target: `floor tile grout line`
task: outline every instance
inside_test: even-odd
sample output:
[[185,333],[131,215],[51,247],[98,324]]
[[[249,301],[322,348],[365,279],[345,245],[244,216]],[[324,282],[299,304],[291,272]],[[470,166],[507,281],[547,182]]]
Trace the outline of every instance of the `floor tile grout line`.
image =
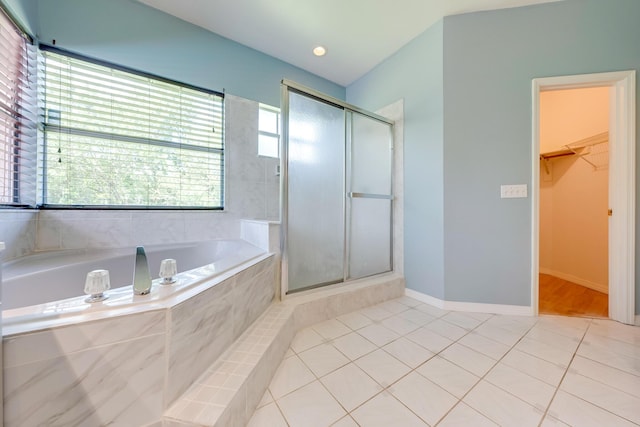
[[[620,418],[634,425],[640,425],[633,421],[618,413],[616,413],[608,409],[598,405],[572,393],[562,390],[563,392],[596,408],[602,411],[612,415],[617,418]],[[551,414],[549,414],[552,418],[557,419],[562,422],[559,418]]]
[[[362,370],[355,362],[365,356],[374,352],[379,349],[385,351],[374,343],[371,344],[376,346],[376,350],[367,353],[353,360],[350,359],[347,355],[343,353],[333,344],[333,340],[329,341],[331,342],[325,343],[323,342],[301,352],[302,353],[317,347],[323,344],[329,344],[350,361],[346,364],[341,366],[319,377],[315,373],[305,361],[290,347],[294,353],[294,354],[300,361],[311,373],[315,378],[315,379],[293,390],[278,398],[278,400],[285,397],[316,381],[322,383],[321,379],[352,363],[354,363],[358,368]],[[372,379],[375,383],[380,385],[377,381],[370,376],[367,372],[363,370],[364,373]],[[335,396],[329,391],[330,395],[337,400],[337,397]],[[384,392],[384,385],[382,390]],[[351,331],[355,333],[357,331]],[[366,339],[366,338],[359,335],[363,338]]]
[[[590,318],[586,328],[582,334],[582,338],[581,338],[572,354],[572,358],[564,369],[563,375],[558,384],[559,385],[554,386],[554,393],[547,406],[544,412],[543,417],[540,422],[539,425],[543,423],[547,415],[557,419],[557,417],[547,413],[557,393],[560,389],[561,384],[569,370],[572,363],[576,356],[578,351],[592,324],[593,318]],[[461,400],[481,381],[486,380],[485,378],[497,364],[501,362],[504,357],[512,350],[513,350],[520,341],[525,338],[528,334],[534,327],[538,325],[537,320],[522,336],[498,362],[469,390]],[[571,393],[567,393],[575,397],[612,414],[613,415],[622,418],[631,422],[634,422],[626,418],[607,409],[597,405]],[[547,362],[552,363],[558,367],[557,363],[550,362],[535,355],[525,352],[523,352],[530,356]],[[498,386],[496,386],[507,393],[517,398],[522,401],[522,399],[514,395],[510,392]],[[534,341],[538,342],[554,347],[554,346],[547,343],[541,341],[535,340]],[[626,371],[620,370],[614,367],[610,367],[610,368],[619,370],[620,372],[627,373]],[[622,392],[633,397],[635,396],[625,392],[624,390],[619,390]],[[471,408],[485,416],[487,416],[474,408]],[[535,379],[537,379],[526,373],[524,374]],[[535,408],[535,406],[525,402],[527,404]],[[594,359],[594,362],[602,364]],[[601,382],[593,379],[591,380],[602,383]],[[549,384],[543,381],[542,382],[549,385]],[[603,364],[605,366],[609,366],[604,364]]]
[[[492,319],[496,319],[499,315],[492,314],[477,325],[469,329],[448,321],[445,317],[450,313],[459,313],[455,311],[449,311],[436,317],[426,312],[416,309],[415,306],[406,306],[406,309],[393,313],[385,310],[391,314],[384,318],[376,321],[363,314],[372,324],[379,324],[386,329],[399,336],[381,346],[372,342],[362,335],[357,332],[365,326],[355,329],[336,318],[336,320],[348,328],[350,332],[325,341],[303,351],[306,351],[319,345],[325,343],[330,345],[341,354],[345,356],[348,361],[345,365],[343,365],[320,377],[311,371],[314,376],[316,381],[320,382],[323,387],[329,394],[334,399],[347,414],[341,417],[337,422],[347,416],[356,421],[352,416],[353,412],[382,393],[388,392],[390,396],[403,405],[409,411],[426,423],[425,421],[403,402],[392,393],[393,386],[414,372],[441,389],[440,386],[421,374],[417,370],[424,365],[437,356],[442,357],[441,353],[454,344],[457,343],[472,351],[474,351],[495,361],[486,373],[480,377],[478,379],[461,398],[453,395],[445,389],[443,389],[446,393],[453,396],[457,401],[434,425],[441,423],[454,409],[460,405],[460,402],[464,403],[463,400],[481,381],[486,381],[487,376],[499,363],[503,362],[504,358],[537,326],[546,332],[552,333],[559,336],[567,338],[572,338],[563,334],[559,334],[542,326],[538,319],[534,322],[521,334],[517,341],[510,345],[508,350],[498,360],[460,342],[465,337],[474,332],[486,339],[493,342],[507,346],[507,345],[490,337],[485,336],[476,330],[488,322]],[[382,350],[388,355],[411,370],[397,379],[391,384],[385,386],[380,384],[365,371],[362,371],[377,384],[382,386],[382,390],[376,393],[356,407],[352,411],[348,411],[323,383],[321,379],[341,368],[352,363],[359,369],[362,370],[355,362],[360,359],[378,350]],[[439,319],[441,319],[450,325],[463,329],[467,332],[437,352],[426,349],[426,350],[433,354],[425,361],[414,368],[408,365],[404,362],[394,355],[388,352],[384,347],[403,338],[408,339],[407,336],[417,330]],[[336,347],[335,340],[352,333],[355,333],[375,346],[375,349],[362,355],[357,358],[353,359]],[[417,326],[415,329],[406,333],[400,333],[387,327],[381,323],[386,320],[400,315],[407,312],[414,309],[428,316],[433,317],[430,321],[424,324],[420,324],[408,319],[400,317],[405,321]],[[549,410],[574,360],[586,337],[596,319],[590,318],[580,340],[573,351],[571,359],[565,368],[563,365],[564,371],[562,377],[558,383],[554,386],[554,392],[542,415],[539,425],[542,424],[547,416],[557,419],[554,415],[549,414]],[[594,406],[619,417],[626,419],[625,417],[601,407],[570,393],[569,394]],[[615,367],[607,365],[599,361],[585,357],[587,359],[625,374],[633,375],[633,374]],[[552,364],[556,366],[561,366],[557,363],[554,363],[525,351],[523,353],[529,356]],[[596,335],[609,339],[615,340],[625,344],[632,345],[633,344],[604,335],[598,334],[594,331]],[[533,341],[553,347],[560,350],[562,349],[546,342],[529,337]],[[471,372],[450,360],[443,358],[450,363],[466,372]],[[521,401],[519,397],[490,382],[488,382]],[[297,356],[309,370],[308,366],[299,356],[295,350],[291,349],[293,354]],[[494,420],[471,406],[471,409],[493,421]],[[451,339],[433,330],[429,331],[447,339]],[[410,339],[408,340],[412,343],[424,349],[422,345]],[[525,403],[541,412],[540,408],[523,401]],[[541,380],[526,373],[524,374],[539,381]],[[314,331],[324,338],[324,336],[320,334],[314,328]],[[624,393],[633,396],[623,390],[619,390]],[[281,407],[277,407],[282,414]],[[593,381],[600,382],[599,380],[592,379]],[[510,332],[508,328],[504,332]],[[551,385],[545,381],[541,382]],[[473,317],[472,317],[473,320],[479,320]],[[497,324],[496,328],[501,328]],[[278,401],[274,399],[276,405]],[[312,381],[304,386],[314,382]],[[300,387],[295,390],[298,390],[302,387]]]
[[[582,344],[593,322],[594,318],[592,318],[587,327],[584,333],[579,345],[570,362],[565,373],[562,378],[547,408],[547,412],[556,396],[558,391],[560,391],[560,387],[570,369],[574,359],[577,354],[579,348]],[[621,418],[633,424],[637,424],[634,421],[630,420],[621,414],[612,411],[599,405],[589,401],[580,396],[574,394],[564,390],[562,391],[578,399],[602,410],[615,416],[616,417]],[[590,379],[601,384],[608,385],[601,382],[594,379]],[[634,396],[627,393],[622,390],[618,390],[628,395]],[[550,415],[554,418],[558,418],[556,416]],[[577,376],[582,374],[576,373]],[[615,389],[617,388],[610,386]]]
[[547,415],[549,415],[556,419],[558,418],[549,413],[549,410],[560,389],[565,378],[570,369],[574,359],[579,349],[582,344],[591,324],[592,318],[587,325],[581,339],[572,356],[555,390],[545,410],[542,418],[538,426],[541,427],[543,422]]
[[[332,345],[335,349],[350,360],[350,362],[355,362],[351,360],[348,355],[345,354],[332,343],[337,339],[350,334],[355,333],[362,338],[379,348],[375,343],[373,343],[365,337],[358,333],[356,329],[354,329],[347,325],[342,322],[336,317],[335,319],[337,320],[345,326],[350,329],[349,333],[341,335],[337,337],[327,341],[325,341],[323,336],[314,329],[312,325],[304,329],[312,329],[316,333],[323,338],[323,341],[310,347],[305,349],[298,352],[290,345],[289,348],[300,360],[304,364],[306,368],[310,370],[313,375],[319,380],[319,378],[311,369],[303,359],[299,357],[301,353],[311,350],[324,344],[328,344]],[[340,368],[338,368],[324,375],[325,376],[333,372]],[[355,311],[357,312],[361,310]],[[368,354],[372,352],[366,353]]]
[[[424,365],[437,356],[441,357],[448,362],[479,379],[467,390],[462,397],[456,396],[444,389],[442,389],[457,399],[457,402],[433,425],[436,426],[442,422],[460,403],[464,403],[463,400],[470,392],[475,387],[479,384],[494,367],[498,364],[501,359],[495,362],[489,370],[481,377],[475,374],[442,356],[439,355],[448,348],[459,341],[496,316],[495,314],[491,313],[491,316],[487,318],[471,330],[468,330],[466,334],[462,336],[457,340],[453,341],[452,343],[433,355],[430,359],[424,362],[414,369],[416,373],[440,388],[443,388],[418,372],[417,371],[418,368]],[[492,422],[495,421],[485,414],[472,407],[469,407]],[[468,347],[464,346],[464,344],[459,344],[473,351],[477,351]],[[488,356],[491,360],[496,360]]]
[[[403,402],[399,401],[388,389],[394,384],[399,381],[411,372],[411,371],[388,386],[384,386],[377,381],[355,363],[358,360],[378,350],[385,350],[373,343],[372,344],[376,346],[376,350],[375,350],[359,357],[354,360],[350,360],[347,364],[340,367],[320,377],[319,377],[309,368],[304,360],[300,359],[316,378],[316,379],[294,390],[287,394],[288,395],[314,382],[319,382],[322,386],[341,407],[346,411],[347,415],[351,416],[352,411],[353,412],[382,393],[387,392],[394,398],[406,407]],[[356,367],[364,372],[373,382],[382,387],[382,389],[361,403],[349,412],[338,399],[325,385],[320,379],[323,378],[350,364],[353,363]],[[413,413],[410,408],[406,408],[409,410]],[[280,397],[281,399],[287,395]],[[335,348],[339,351],[341,350]],[[349,357],[345,355],[345,357]]]
[[[456,407],[462,403],[467,404],[463,400],[488,374],[500,361],[501,359],[496,362],[482,377],[478,376],[464,368],[449,360],[445,358],[443,358],[450,363],[459,368],[465,371],[470,373],[479,379],[461,396],[463,397],[458,398],[458,402],[453,406],[447,412],[434,426],[434,427],[441,423]],[[466,405],[475,411],[479,413],[479,414],[493,422],[495,421],[492,418],[476,409],[468,405]],[[482,325],[495,316],[495,314],[478,325],[474,330]],[[511,350],[515,344],[509,349]],[[496,424],[500,424],[497,421]],[[455,343],[460,340],[453,342]],[[461,340],[464,336],[460,338]],[[462,345],[464,344],[459,344]]]
[[[486,377],[504,358],[529,332],[537,323],[537,319],[518,340],[510,348],[508,352],[495,362],[492,366],[484,375],[480,377],[472,373],[475,376],[479,378],[459,400],[457,404],[453,406],[450,410],[436,425],[444,419],[460,402],[465,403],[464,399],[479,383],[483,381]],[[499,387],[490,382],[488,383],[499,389],[532,407],[535,408],[534,406],[516,396],[510,392]],[[500,425],[499,421],[495,420],[488,415],[469,405],[468,406],[483,416],[496,424]],[[468,372],[469,371],[459,366],[453,362],[449,361],[451,363]]]
[[[603,410],[623,419],[627,420],[632,423],[637,424],[637,423],[631,420],[620,414],[618,414],[612,411],[593,402],[591,402],[580,396],[575,394],[568,391],[563,390],[564,392],[573,396]],[[599,384],[615,389],[617,391],[637,400],[640,400],[640,397],[631,394],[617,388],[613,386],[594,379],[586,376],[578,372],[574,372],[574,374],[588,379]]]
[[[429,426],[430,424],[416,413],[403,402],[403,401],[396,397],[390,389],[396,384],[408,376],[412,373],[416,374],[433,384],[437,387],[441,389],[446,393],[454,397],[457,401],[434,425],[434,426],[438,424],[457,406],[462,402],[462,398],[459,398],[451,393],[450,392],[417,371],[420,367],[424,365],[437,356],[441,357],[451,363],[455,366],[468,372],[477,377],[476,375],[452,362],[445,358],[438,355],[441,353],[452,345],[456,343],[465,336],[472,332],[475,328],[471,329],[466,331],[468,332],[457,340],[452,340],[452,343],[442,349],[436,353],[428,349],[425,350],[430,351],[433,355],[426,361],[414,368],[409,367],[411,370],[404,375],[399,378],[391,384],[385,387],[382,392],[386,391],[394,398],[412,413]],[[476,326],[476,328],[487,321],[494,316],[493,313],[492,315]],[[442,316],[438,317],[427,323],[428,324],[447,315],[445,314]],[[451,339],[442,335],[441,335],[434,331],[430,331],[444,338]],[[480,378],[470,389],[469,392],[482,379]],[[405,364],[393,355],[387,352],[389,354],[401,363]],[[395,340],[405,337],[409,334],[405,334]],[[420,326],[422,329],[427,324]],[[382,347],[378,347],[382,350],[386,352]],[[423,348],[420,344],[413,342]],[[480,415],[487,416],[481,413]],[[412,342],[414,341],[408,339]],[[361,406],[365,404],[363,403]]]
[[[267,406],[272,403],[274,404],[280,415],[287,425],[289,427],[291,427],[281,408],[280,407],[277,402],[277,399],[274,398],[272,393],[271,392],[267,386],[267,388],[264,393],[268,393],[272,400],[272,401],[267,404],[260,407],[258,407],[254,410],[254,414],[260,409],[261,409]],[[247,421],[248,423],[251,419],[251,418]]]
[[[582,354],[578,355],[578,356],[598,364],[608,368],[630,376],[638,378],[640,381],[640,373],[636,374],[632,373],[611,365],[609,365],[599,360],[597,360]],[[607,384],[602,382],[590,377],[586,377],[598,382],[599,382],[603,384]],[[640,395],[636,397],[640,398]],[[611,386],[611,387],[616,388],[616,387]],[[621,390],[619,391],[623,391],[625,390]]]
[[[351,363],[354,363],[355,366],[362,370],[355,362],[363,357],[376,351],[381,350],[388,354],[399,362],[406,366],[406,364],[398,359],[394,356],[387,352],[380,346],[374,343],[371,343],[377,348],[374,350],[353,360],[343,353],[333,344],[333,340],[328,341],[330,342],[325,343],[324,341],[316,345],[311,347],[304,350],[299,353],[295,351],[292,347],[290,347],[294,354],[302,363],[312,374],[316,379],[299,387],[280,397],[278,400],[283,398],[308,385],[316,381],[320,382],[322,385],[335,400],[339,403],[342,408],[346,410],[339,401],[336,396],[331,393],[322,382],[321,379],[326,376]],[[319,377],[314,373],[306,362],[300,357],[300,353],[306,352],[323,344],[330,344],[334,348],[341,354],[342,354],[350,361],[345,365],[343,365],[327,373],[321,377]],[[363,371],[366,375],[370,377],[375,383],[380,385],[384,388],[380,392],[375,394],[357,407],[354,410],[363,405],[367,402],[372,399],[379,394],[383,392],[388,390],[392,385],[399,381],[406,376],[410,374],[414,370],[412,370],[400,378],[390,385],[385,387],[380,384],[374,379],[365,371]],[[322,336],[318,331],[313,328],[313,324],[308,328],[311,328],[317,334],[322,337]],[[357,331],[347,325],[344,325],[352,331],[350,332],[358,333]],[[391,341],[391,343],[405,335],[397,334],[401,336]],[[364,339],[370,342],[368,339],[360,334],[357,334]],[[388,318],[395,316],[397,314],[391,314]],[[375,321],[363,314],[366,317],[373,322]],[[347,411],[348,415],[352,412]]]
[[[384,350],[383,346],[379,346],[373,342],[372,345],[376,346],[376,350],[374,350],[353,360],[343,353],[333,344],[333,340],[328,344],[331,344],[339,352],[349,359],[349,363],[338,368],[320,377],[315,374],[303,359],[299,357],[298,353],[295,354],[305,366],[316,378],[315,380],[308,383],[280,397],[281,399],[290,394],[316,381],[320,383],[331,396],[347,413],[350,416],[352,412],[356,410],[382,393],[387,392],[397,401],[422,421],[428,426],[429,424],[424,420],[410,408],[408,407],[389,390],[392,386],[400,381],[416,370],[425,363],[435,357],[436,353],[427,360],[415,368],[412,368],[397,358],[393,355]],[[377,384],[381,386],[382,390],[372,396],[360,404],[351,411],[347,411],[342,404],[334,394],[322,383],[321,379],[334,372],[346,366],[352,362],[357,368],[361,370],[370,378]],[[378,350],[381,350],[411,370],[405,374],[392,383],[387,386],[381,384],[373,378],[365,371],[360,368],[355,362],[369,354],[370,354]],[[439,385],[434,383],[420,374],[419,371],[415,373],[419,375],[432,383],[436,386],[442,389]],[[384,345],[386,345],[399,339],[406,336],[407,334],[404,335],[398,334],[400,336],[395,339]],[[367,338],[362,336],[363,335],[358,334],[363,338],[370,342]],[[387,318],[389,318],[397,315],[398,314],[393,314]],[[442,390],[451,395],[447,390],[444,389]],[[352,333],[353,332],[357,333],[357,331],[352,329]],[[311,348],[314,348],[321,344],[319,344]],[[458,400],[457,396],[452,396]],[[311,350],[310,348],[303,351]],[[460,400],[454,406],[454,407],[458,404]],[[369,318],[372,322],[374,320]],[[348,325],[344,325],[350,328],[351,329]],[[433,319],[437,320],[438,318]],[[318,332],[314,330],[316,333]],[[456,342],[454,341],[452,344]],[[416,343],[414,344],[420,345]],[[312,326],[309,327],[313,328]]]
[[[614,338],[606,336],[593,332],[593,334],[598,336],[600,338],[617,342],[618,343],[628,346],[636,347],[635,346],[635,345],[631,343]],[[616,353],[619,355],[627,357],[628,356],[622,355],[624,354]],[[640,376],[640,375],[636,375],[636,376]],[[597,345],[599,344],[594,344]]]
[[274,403],[280,414],[287,425],[289,427],[291,427],[289,421],[285,415],[284,412],[278,403],[278,400],[274,399]]
[[[598,336],[598,338],[605,339],[617,342],[618,343],[630,346],[634,346],[634,344],[624,341],[610,337],[604,336],[595,333],[593,334]],[[640,340],[639,341],[640,343]]]

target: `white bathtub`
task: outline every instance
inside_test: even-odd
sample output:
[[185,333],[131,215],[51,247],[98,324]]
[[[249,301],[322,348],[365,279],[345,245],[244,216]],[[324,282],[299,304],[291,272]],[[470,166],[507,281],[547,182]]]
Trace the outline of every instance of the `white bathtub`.
[[[37,255],[6,263],[3,270],[4,294],[10,304],[31,303],[49,295],[59,298],[75,295],[69,298],[9,309],[3,312],[4,427],[35,425],[60,426],[83,425],[147,425],[159,421],[165,409],[181,396],[270,305],[276,294],[276,256],[241,240],[223,240],[200,243],[146,248],[153,276],[158,274],[160,260],[169,257],[177,259],[179,272],[174,285],[163,285],[155,278],[150,295],[134,295],[130,284],[135,253],[134,249],[99,251],[69,251]],[[85,302],[83,291],[85,273],[96,268],[109,268],[113,286],[124,285],[107,291],[108,300],[91,304]]]
[[[43,322],[55,318],[59,320],[65,316],[82,313],[91,314],[107,310],[117,310],[140,311],[146,308],[158,308],[157,304],[163,300],[176,297],[203,281],[261,255],[266,254],[263,250],[242,240],[215,240],[203,242],[171,245],[151,245],[145,247],[151,276],[158,278],[160,260],[168,258],[176,259],[179,273],[176,277],[177,281],[174,285],[162,285],[159,278],[154,281],[150,295],[135,296],[131,287],[136,248],[71,250],[43,252],[5,263],[3,267],[2,297],[4,333],[24,332],[30,328],[24,323]],[[110,297],[103,302],[86,304],[83,289],[87,273],[97,269],[108,269],[110,274],[111,289],[105,293]]]

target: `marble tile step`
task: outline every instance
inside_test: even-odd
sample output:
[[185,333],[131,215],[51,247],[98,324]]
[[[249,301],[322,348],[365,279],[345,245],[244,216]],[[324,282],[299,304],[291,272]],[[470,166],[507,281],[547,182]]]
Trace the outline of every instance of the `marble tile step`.
[[286,298],[284,302],[274,302],[234,343],[223,355],[202,374],[192,387],[177,400],[163,415],[162,427],[184,427],[203,426],[222,427],[245,426],[255,410],[292,341],[297,331],[310,325],[401,296],[404,292],[404,278],[390,274],[372,279]]

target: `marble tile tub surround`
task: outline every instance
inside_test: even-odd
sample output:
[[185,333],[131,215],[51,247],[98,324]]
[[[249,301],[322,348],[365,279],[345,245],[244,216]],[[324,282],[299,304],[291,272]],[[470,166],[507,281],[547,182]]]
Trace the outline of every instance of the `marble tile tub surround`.
[[275,174],[279,159],[257,157],[258,127],[258,102],[227,94],[225,98],[225,181],[226,190],[225,211],[144,211],[82,210],[39,210],[0,209],[0,236],[7,246],[5,261],[38,251],[64,249],[107,248],[154,244],[188,242],[215,239],[239,238],[242,219],[279,220],[279,176]]
[[0,209],[0,240],[4,241],[6,248],[3,255],[3,259],[8,260],[13,259],[33,253],[36,247],[36,234],[37,212],[32,210],[8,209]]
[[280,253],[280,223],[275,221],[242,220],[241,227],[240,238],[270,253]]
[[271,303],[276,290],[274,254],[239,271],[235,271],[207,290],[173,306],[131,315],[120,316],[4,337],[4,404],[5,426],[81,426],[88,425],[141,426],[159,421],[164,409],[196,380],[234,341]]
[[326,289],[286,298],[284,302],[274,303],[196,382],[164,415],[163,427],[209,426],[226,427],[244,426],[262,398],[263,394],[282,360],[297,330],[366,307],[370,307],[404,294],[404,279],[396,274],[388,274]]

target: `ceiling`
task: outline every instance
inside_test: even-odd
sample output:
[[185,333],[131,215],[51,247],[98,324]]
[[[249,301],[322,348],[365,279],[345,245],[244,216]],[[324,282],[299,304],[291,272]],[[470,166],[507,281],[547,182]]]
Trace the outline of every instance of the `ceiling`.
[[[469,12],[522,6],[557,1],[561,0],[311,0],[138,0],[143,3],[320,76],[343,86],[347,86],[372,69],[444,16]],[[312,50],[317,44],[326,47],[328,53],[323,57],[314,57]]]

